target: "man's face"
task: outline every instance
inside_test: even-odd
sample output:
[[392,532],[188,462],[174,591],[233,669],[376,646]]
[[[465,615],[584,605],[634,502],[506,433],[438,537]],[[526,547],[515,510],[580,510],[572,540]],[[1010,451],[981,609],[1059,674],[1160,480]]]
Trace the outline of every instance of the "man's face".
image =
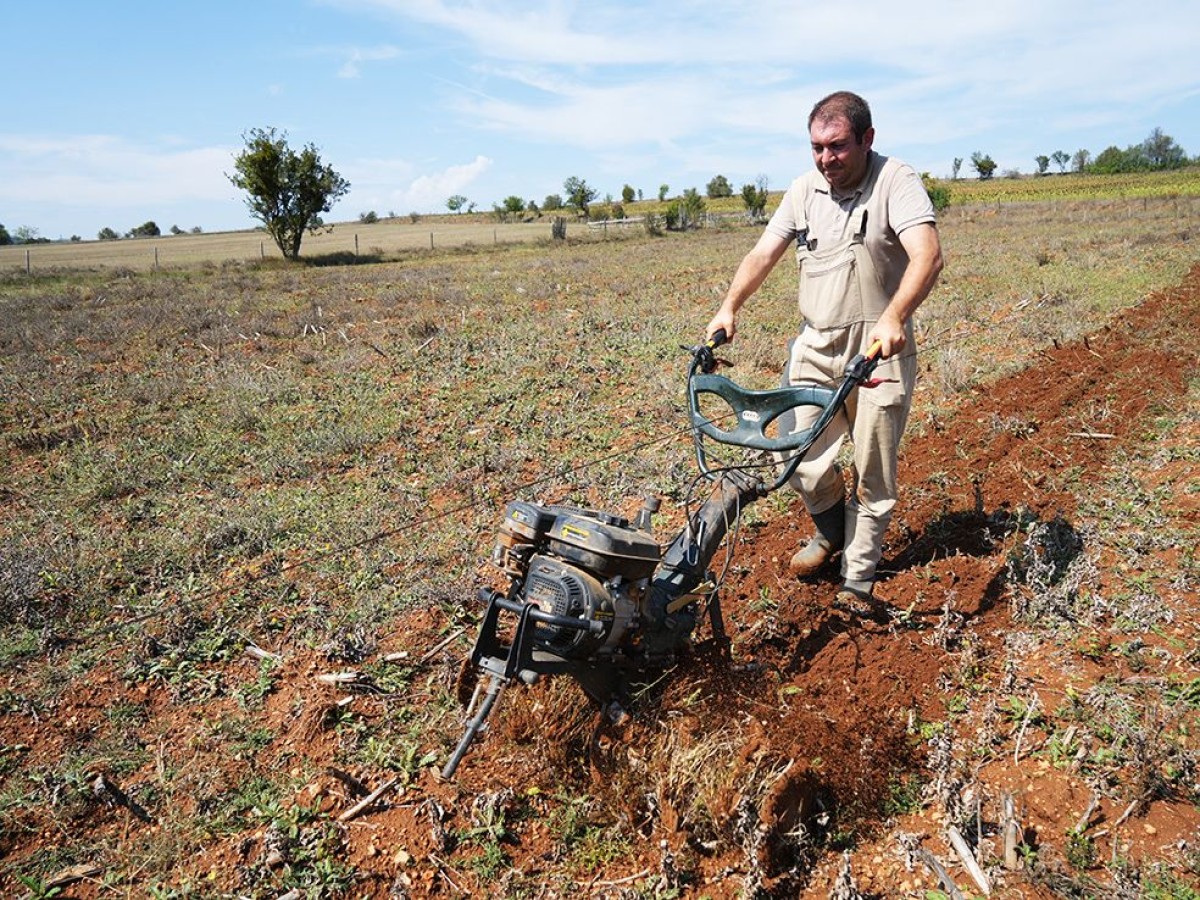
[[874,129],[870,128],[865,132],[861,143],[856,141],[849,121],[843,115],[832,119],[818,119],[814,121],[810,130],[810,140],[815,165],[831,187],[841,192],[852,190],[861,182],[867,171],[869,152],[874,138]]

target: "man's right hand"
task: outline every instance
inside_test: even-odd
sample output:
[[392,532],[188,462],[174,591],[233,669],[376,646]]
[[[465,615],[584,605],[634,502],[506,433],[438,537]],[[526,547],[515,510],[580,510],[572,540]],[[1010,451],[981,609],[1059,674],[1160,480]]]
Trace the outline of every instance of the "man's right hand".
[[705,332],[706,339],[711,339],[716,332],[723,329],[726,334],[726,341],[731,343],[736,332],[736,316],[722,307],[713,318],[708,325]]

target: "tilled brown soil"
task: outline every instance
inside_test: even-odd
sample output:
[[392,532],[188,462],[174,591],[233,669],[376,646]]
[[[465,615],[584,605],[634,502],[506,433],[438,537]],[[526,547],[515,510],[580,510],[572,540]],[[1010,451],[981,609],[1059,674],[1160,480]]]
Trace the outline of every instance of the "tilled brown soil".
[[[732,643],[729,657],[703,643],[618,726],[599,716],[565,678],[511,691],[451,785],[439,781],[432,765],[363,814],[339,825],[342,856],[364,879],[347,897],[505,896],[508,888],[490,885],[450,836],[479,822],[480,798],[501,806],[519,795],[525,815],[506,820],[504,850],[526,887],[547,873],[541,896],[631,896],[655,874],[687,897],[793,896],[827,898],[844,863],[835,848],[846,845],[857,888],[868,897],[922,897],[939,884],[927,867],[897,851],[897,835],[941,858],[964,890],[971,884],[946,847],[937,803],[886,818],[886,805],[900,778],[928,775],[930,745],[913,737],[917,724],[946,718],[946,674],[961,664],[963,635],[969,635],[987,677],[999,678],[1004,637],[1015,628],[1005,578],[1021,522],[1073,521],[1080,497],[1107,477],[1117,454],[1142,444],[1153,411],[1178,407],[1195,372],[1200,322],[1200,266],[1178,288],[1152,297],[1085,342],[1048,350],[1022,370],[963,397],[952,413],[912,422],[902,459],[903,498],[888,541],[878,595],[890,612],[885,621],[862,621],[830,609],[836,576],[798,583],[785,563],[806,533],[801,516],[772,516],[744,530],[722,590],[723,612]],[[273,770],[273,760],[305,758],[316,773],[335,763],[339,741],[328,723],[339,692],[313,685],[328,665],[315,654],[289,657],[261,716],[277,736],[268,747],[235,757],[209,726],[234,709],[231,700],[173,705],[159,687],[129,685],[103,667],[77,679],[68,702],[47,719],[9,710],[0,718],[7,746],[25,745],[27,764],[60,759],[97,727],[116,697],[147,705],[159,741],[155,759],[182,761],[209,780]],[[1026,839],[1059,842],[1089,802],[1087,786],[1010,745],[975,765],[976,791],[991,805],[1002,790],[1014,793]],[[563,882],[561,834],[549,825],[553,790],[587,794],[631,827],[633,853]],[[144,873],[145,881],[198,879],[215,894],[236,890],[238,871],[263,863],[267,838],[260,829],[214,843],[173,872]],[[1166,858],[1165,848],[1196,839],[1200,810],[1160,799],[1122,823],[1133,862]],[[73,842],[86,832],[97,847],[116,847],[157,826],[108,801],[71,822]],[[1148,476],[1173,494],[1173,516],[1194,529],[1200,514],[1196,465],[1185,460]],[[379,651],[419,654],[438,644],[444,623],[425,611],[400,624]],[[8,831],[0,851],[9,866],[68,837],[31,815],[29,832]],[[332,821],[354,801],[343,781],[323,773],[302,788],[295,801],[319,807]],[[1020,871],[1004,874],[993,897],[1056,897],[1049,883]],[[1053,693],[1063,685],[1053,653],[1028,657],[1022,683]],[[65,897],[145,896],[144,887],[103,887],[95,874],[66,887]],[[436,654],[423,671],[448,685],[457,673],[461,644]],[[801,860],[794,836],[798,829],[825,830],[823,847]],[[1194,638],[1195,595],[1185,597],[1179,627]],[[1200,441],[1194,418],[1172,437],[1193,447]],[[1112,826],[1123,810],[1105,798],[1096,815]],[[368,718],[387,701],[365,694],[355,701]],[[687,801],[711,781],[702,817]],[[386,773],[355,772],[371,788],[385,781]],[[695,751],[695,767],[668,768]],[[169,802],[189,809],[197,800],[180,795]],[[12,672],[7,686],[19,689],[23,672]]]

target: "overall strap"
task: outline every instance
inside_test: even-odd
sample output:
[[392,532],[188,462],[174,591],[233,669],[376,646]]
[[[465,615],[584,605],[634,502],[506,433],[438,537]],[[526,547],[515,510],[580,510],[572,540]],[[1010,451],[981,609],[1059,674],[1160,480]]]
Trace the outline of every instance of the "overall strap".
[[[870,156],[870,168],[868,172],[867,179],[862,188],[852,214],[857,220],[852,232],[854,242],[863,243],[866,234],[868,206],[883,168],[883,159],[873,152]],[[852,219],[853,224],[856,219]]]
[[[808,221],[805,207],[807,198],[811,192],[810,179],[802,177],[793,183],[792,198],[792,208],[797,234],[797,243],[805,245],[810,252],[816,249],[816,239],[808,237]],[[794,189],[802,184],[803,190]]]
[[862,244],[865,240],[868,212],[865,204],[856,209],[855,214],[857,217],[857,225],[852,233],[854,242]]

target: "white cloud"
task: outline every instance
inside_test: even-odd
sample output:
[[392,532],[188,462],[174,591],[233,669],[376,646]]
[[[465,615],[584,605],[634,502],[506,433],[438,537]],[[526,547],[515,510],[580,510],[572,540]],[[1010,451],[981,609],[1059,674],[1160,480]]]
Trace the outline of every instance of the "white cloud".
[[0,183],[0,201],[12,206],[33,202],[67,206],[112,209],[146,208],[150,204],[198,199],[209,200],[226,198],[234,191],[223,173],[232,169],[233,149],[220,147],[179,148],[176,141],[165,142],[165,146],[135,144],[123,138],[107,135],[48,136],[0,134],[0,167],[7,175]]
[[407,188],[395,191],[391,196],[398,209],[417,210],[438,210],[444,207],[447,198],[456,194],[468,194],[471,186],[493,166],[493,159],[478,154],[473,161],[464,165],[452,166],[439,172],[422,175],[414,179]]
[[681,141],[719,129],[748,128],[769,135],[802,132],[809,105],[826,91],[846,87],[859,90],[880,110],[895,110],[919,143],[941,135],[981,133],[994,126],[1017,131],[1035,115],[1057,123],[1061,116],[1128,118],[1129,111],[1196,91],[1200,84],[1192,58],[1199,13],[1192,0],[1162,0],[1135,15],[1119,0],[1064,0],[1050,4],[1028,0],[1004,0],[968,9],[951,0],[918,0],[898,8],[891,0],[868,0],[853,7],[809,7],[782,0],[746,4],[740,0],[629,0],[602,4],[549,0],[342,0],[342,4],[386,13],[404,25],[416,23],[472,47],[477,84],[457,90],[447,103],[473,126],[541,141],[632,146]]
[[403,159],[359,159],[345,170],[352,185],[349,201],[364,209],[373,207],[377,210],[405,214],[411,211],[424,212],[443,211],[448,198],[456,194],[468,195],[471,187],[494,166],[493,159],[479,154],[470,162],[430,172],[422,172],[417,165]]
[[386,45],[372,48],[353,47],[336,49],[329,51],[334,55],[341,56],[346,59],[338,72],[338,77],[345,79],[355,79],[361,77],[361,64],[369,62],[385,61],[395,59],[402,54],[397,47]]

